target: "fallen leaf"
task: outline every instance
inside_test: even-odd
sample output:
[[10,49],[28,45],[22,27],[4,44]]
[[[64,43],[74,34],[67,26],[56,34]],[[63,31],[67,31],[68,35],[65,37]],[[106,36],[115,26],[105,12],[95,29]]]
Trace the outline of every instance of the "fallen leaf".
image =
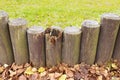
[[32,71],[32,67],[28,67],[25,71],[24,73],[30,75],[35,73]]
[[2,67],[0,67],[0,72],[1,74],[4,70],[4,68]]
[[66,80],[67,76],[68,75],[64,74],[57,80]]
[[38,70],[39,73],[41,73],[45,71],[45,68],[44,67],[40,67]]
[[6,68],[10,65],[7,64],[2,65]]
[[27,78],[23,75],[22,75],[17,79],[20,80],[27,80]]
[[111,66],[113,69],[118,69],[117,65],[114,63],[112,63]]
[[55,78],[59,78],[62,74],[62,73],[55,72]]

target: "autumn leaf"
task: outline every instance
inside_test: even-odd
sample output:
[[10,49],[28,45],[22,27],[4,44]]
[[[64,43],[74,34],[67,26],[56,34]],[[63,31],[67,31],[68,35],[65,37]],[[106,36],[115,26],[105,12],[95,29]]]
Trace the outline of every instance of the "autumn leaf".
[[111,66],[113,69],[118,69],[117,65],[114,63],[112,63]]
[[32,71],[32,67],[28,67],[25,71],[24,73],[30,75],[35,73]]
[[0,72],[1,74],[4,70],[4,68],[2,67],[0,67]]
[[45,71],[45,68],[44,67],[40,67],[38,70],[39,73],[41,73]]
[[66,76],[67,77],[64,73],[58,80],[66,80]]

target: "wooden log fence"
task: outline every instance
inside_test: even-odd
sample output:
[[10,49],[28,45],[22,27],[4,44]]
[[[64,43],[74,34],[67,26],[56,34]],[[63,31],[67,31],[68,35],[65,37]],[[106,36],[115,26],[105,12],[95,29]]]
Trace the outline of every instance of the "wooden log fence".
[[79,50],[80,45],[81,33],[80,29],[76,27],[66,27],[64,31],[63,38],[63,42],[62,57],[62,61],[65,63],[69,64],[71,66],[79,63],[79,58],[80,48]]
[[61,63],[61,59],[62,49],[62,34],[63,30],[59,27],[54,26],[50,28],[47,28],[45,32],[45,36],[46,50],[46,66],[49,67],[54,66]]
[[27,23],[27,21],[21,18],[14,19],[9,21],[7,12],[1,11],[0,12],[0,60],[0,64],[11,64],[14,62],[19,65],[24,64],[28,62],[32,63],[35,67],[45,66],[50,67],[55,66],[61,63],[65,63],[71,66],[84,62],[87,64],[91,64],[90,65],[95,63],[100,64],[107,62],[111,59],[116,59],[120,61],[120,48],[119,50],[120,44],[120,18],[118,15],[110,13],[102,14],[101,19],[100,25],[97,21],[91,20],[86,20],[82,23],[82,27],[76,27],[72,26],[70,27],[66,27],[64,30],[59,27],[53,26],[46,29],[41,28],[43,27],[35,26],[28,28]]
[[0,64],[12,64],[14,61],[13,53],[12,48],[12,44],[11,43],[9,31],[8,22],[9,21],[8,18],[9,17],[7,13],[3,11],[0,11]]
[[96,55],[96,52],[98,40],[100,27],[99,23],[97,21],[89,20],[85,20],[82,24],[82,30],[81,28],[82,32],[81,43],[81,47],[80,51],[81,49],[80,56],[80,62],[84,62],[88,64],[94,64],[95,59]]
[[10,33],[12,44],[14,54],[15,62],[15,63],[19,65],[19,64],[23,64],[28,62],[29,60],[28,50],[27,39],[27,21],[23,19],[19,18],[12,20],[9,22],[9,27]]
[[99,39],[97,52],[96,63],[101,64],[107,62],[111,59],[113,52],[115,42],[119,27],[120,23],[120,17],[118,15],[110,13],[108,14],[106,14],[106,13],[102,15],[101,18],[101,22],[100,26],[101,24],[100,30],[100,34]]
[[36,26],[34,26],[30,28],[27,30],[28,43],[29,49],[30,58],[30,62],[31,62],[33,66],[40,67],[41,66],[45,66],[45,43],[44,45],[45,41],[44,37],[45,39],[44,35],[45,31],[42,27]]

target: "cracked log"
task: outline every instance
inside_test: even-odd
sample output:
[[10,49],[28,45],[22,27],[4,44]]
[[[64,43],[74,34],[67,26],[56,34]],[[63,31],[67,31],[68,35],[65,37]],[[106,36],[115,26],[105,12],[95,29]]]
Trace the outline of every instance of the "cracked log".
[[38,68],[42,66],[45,66],[45,47],[44,49],[45,45],[44,39],[45,41],[44,37],[45,39],[44,35],[44,31],[45,31],[42,27],[38,26],[34,26],[30,28],[27,30],[28,41],[29,49],[30,57],[30,61],[32,64],[34,66]]
[[113,52],[114,47],[116,38],[118,32],[120,20],[120,17],[119,16],[115,14],[110,13],[106,14],[108,13],[104,14],[101,16],[101,23],[100,32],[98,46],[96,59],[96,63],[101,64],[107,62],[111,59]]
[[94,64],[95,59],[96,55],[96,51],[97,47],[98,39],[99,34],[100,26],[97,21],[89,20],[85,20],[82,24],[82,27],[81,31],[82,29],[81,42],[81,47],[80,58],[80,62],[84,62],[91,65],[92,64]]
[[3,11],[0,11],[0,64],[12,64],[14,60],[13,54],[11,41],[9,31],[8,22],[8,18],[9,18],[7,13]]
[[28,56],[28,52],[27,37],[27,30],[26,32],[27,28],[27,21],[23,19],[19,18],[18,18],[16,19],[15,19],[9,22],[9,26],[11,39],[13,48],[14,55],[15,61],[15,63],[19,65],[19,64],[23,64],[28,62],[29,61]]
[[75,64],[78,64],[79,62],[79,56],[80,50],[80,46],[81,32],[79,28],[75,27],[67,27],[64,29],[63,38],[63,42],[62,57],[62,62],[65,63],[69,64],[71,66]]
[[54,26],[50,28],[47,28],[45,32],[45,36],[46,50],[46,65],[47,67],[51,67],[56,65],[60,63],[61,63],[61,59],[62,47],[62,34],[63,30],[59,27],[56,27]]

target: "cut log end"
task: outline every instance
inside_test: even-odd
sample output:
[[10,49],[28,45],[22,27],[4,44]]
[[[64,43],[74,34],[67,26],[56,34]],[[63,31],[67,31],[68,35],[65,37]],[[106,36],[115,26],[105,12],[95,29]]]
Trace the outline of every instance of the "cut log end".
[[119,15],[111,13],[106,13],[102,15],[101,18],[101,19],[105,18],[106,19],[116,20],[120,20],[120,19]]
[[85,20],[82,24],[83,27],[92,28],[96,28],[100,27],[99,23],[97,21],[91,20]]
[[81,32],[82,31],[78,28],[73,26],[74,27],[67,27],[64,29],[64,33],[71,34],[80,34]]
[[23,26],[27,24],[27,21],[26,20],[21,18],[16,18],[18,19],[14,19],[9,22],[9,26],[10,25],[14,27],[17,26],[15,27],[19,26]]
[[4,11],[0,11],[0,19],[7,17],[8,19],[8,14]]
[[41,26],[33,26],[26,31],[29,33],[34,34],[41,33],[45,31]]

